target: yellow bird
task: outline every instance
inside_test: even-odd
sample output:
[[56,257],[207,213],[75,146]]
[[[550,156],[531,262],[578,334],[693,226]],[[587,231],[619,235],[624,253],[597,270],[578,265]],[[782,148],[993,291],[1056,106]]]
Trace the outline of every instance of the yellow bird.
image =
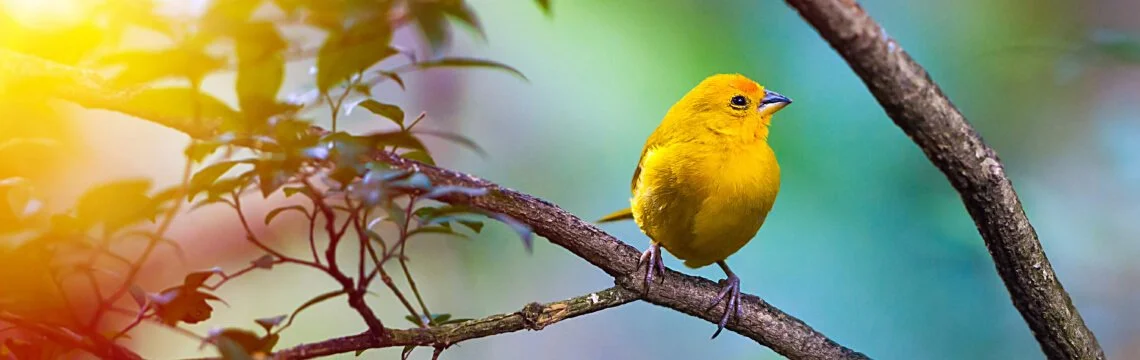
[[732,314],[740,315],[740,281],[724,261],[755,236],[773,205],[780,187],[780,171],[775,154],[767,142],[772,115],[792,102],[789,98],[769,90],[741,74],[720,74],[708,77],[672,106],[658,127],[646,141],[632,180],[631,208],[615,212],[598,221],[607,222],[633,218],[652,243],[641,257],[639,266],[646,265],[645,281],[647,291],[655,273],[665,273],[660,251],[662,246],[692,269],[717,263],[727,276],[723,287],[708,309],[726,299],[726,307],[713,338],[721,332]]

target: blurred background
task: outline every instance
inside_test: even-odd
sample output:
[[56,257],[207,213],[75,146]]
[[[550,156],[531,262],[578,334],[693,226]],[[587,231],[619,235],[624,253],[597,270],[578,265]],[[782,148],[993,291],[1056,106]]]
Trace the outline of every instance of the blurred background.
[[[430,143],[439,163],[551,201],[588,220],[628,205],[629,180],[644,141],[673,102],[709,74],[740,72],[796,100],[774,120],[770,141],[782,163],[783,185],[774,209],[754,241],[728,260],[746,290],[799,318],[840,343],[879,359],[1042,359],[1041,352],[1008,297],[978,233],[952,187],[884,113],[849,67],[794,11],[779,1],[553,0],[553,15],[547,18],[531,1],[471,0],[486,29],[486,39],[461,30],[447,53],[493,59],[519,68],[530,81],[488,70],[432,70],[407,76],[407,92],[390,84],[377,88],[377,97],[400,105],[409,113],[428,112],[428,126],[465,133],[487,149],[486,158],[445,143]],[[984,0],[907,2],[866,0],[859,2],[925,68],[1000,155],[1059,276],[1111,359],[1140,358],[1140,163],[1140,2],[1123,0]],[[66,146],[0,159],[0,172],[37,177],[52,206],[66,208],[87,187],[116,179],[146,177],[163,186],[179,182],[186,135],[123,115],[68,106],[37,108],[21,105],[2,108],[0,138],[33,135],[56,139]],[[427,237],[411,245],[411,263],[431,308],[461,318],[516,311],[526,303],[554,301],[612,287],[612,278],[542,238],[529,255],[506,226],[493,224],[473,241]],[[444,353],[447,359],[776,359],[780,356],[733,332],[710,341],[713,324],[652,305],[636,303],[557,324],[540,332],[522,332],[466,342]],[[203,334],[211,326],[255,326],[250,319],[288,313],[308,298],[337,286],[322,274],[285,266],[237,279],[217,293],[232,305],[217,307],[210,322],[189,327]],[[174,282],[190,268],[239,268],[260,254],[245,243],[229,210],[204,208],[176,220],[172,236],[188,250],[189,265],[169,259],[146,274],[154,285]],[[364,324],[339,300],[308,309],[283,336],[280,347],[360,332]],[[189,338],[158,327],[144,327],[131,341],[145,357],[158,359],[211,355]],[[39,25],[70,21],[82,16],[69,1],[2,0],[8,17]],[[261,232],[299,253],[306,251],[296,225],[284,220]],[[290,63],[283,95],[312,88],[311,61]],[[399,305],[385,294],[372,300],[385,323],[409,326]],[[207,77],[204,89],[235,104],[232,72]],[[649,243],[631,221],[602,227],[638,249]],[[361,131],[386,126],[359,113],[345,119],[349,128]],[[666,266],[713,279],[723,277],[715,266],[691,271],[667,255]],[[193,15],[204,1],[169,1],[170,11]],[[422,42],[415,31],[401,31],[393,42],[412,47]],[[400,349],[366,351],[362,358],[398,358]],[[418,350],[413,358],[430,358],[430,350]],[[18,42],[18,36],[0,34],[7,43]],[[274,202],[257,203],[262,213]]]

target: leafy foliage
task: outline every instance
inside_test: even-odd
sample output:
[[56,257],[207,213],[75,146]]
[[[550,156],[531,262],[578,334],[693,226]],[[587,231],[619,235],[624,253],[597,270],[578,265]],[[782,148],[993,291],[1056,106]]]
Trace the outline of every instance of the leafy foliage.
[[[91,187],[70,210],[47,211],[31,183],[21,178],[0,179],[0,235],[21,234],[19,245],[0,247],[0,278],[17,280],[0,290],[0,304],[6,313],[66,334],[94,340],[79,345],[30,343],[28,336],[6,337],[0,352],[22,358],[52,357],[89,346],[114,348],[142,323],[152,323],[193,333],[186,325],[210,321],[217,303],[226,304],[214,291],[252,271],[271,271],[280,266],[302,266],[328,275],[341,287],[312,297],[287,315],[275,315],[253,320],[264,333],[228,326],[199,337],[229,359],[248,359],[271,353],[301,311],[343,297],[373,331],[384,328],[364,300],[379,281],[399,299],[415,326],[428,327],[466,321],[430,311],[407,266],[406,243],[432,234],[467,238],[484,230],[484,219],[498,220],[519,234],[530,249],[530,228],[506,216],[438,201],[488,196],[488,190],[433,183],[427,175],[412,169],[393,168],[381,159],[394,155],[429,164],[436,163],[421,136],[439,137],[482,154],[475,141],[447,131],[423,129],[427,114],[412,115],[373,90],[376,85],[390,81],[405,89],[404,73],[436,68],[495,69],[526,79],[519,70],[493,60],[435,56],[450,42],[452,23],[483,37],[483,23],[465,0],[248,0],[212,1],[202,17],[190,20],[161,17],[150,0],[129,0],[130,6],[101,9],[83,29],[97,29],[101,48],[87,47],[56,57],[71,64],[83,60],[114,71],[113,81],[129,91],[129,107],[157,117],[214,124],[219,131],[192,142],[184,151],[189,170],[182,184],[157,190],[149,180],[122,180]],[[165,234],[186,203],[193,209],[225,205],[242,226],[244,239],[265,252],[239,269],[227,272],[220,268],[190,272],[172,286],[156,291],[138,280],[166,247],[182,252],[178,242]],[[255,226],[300,222],[310,228],[308,255],[287,254],[262,241]],[[287,62],[316,57],[310,95],[281,98]],[[338,115],[361,107],[379,119],[377,130],[361,133],[337,132]],[[119,36],[139,28],[168,38],[169,46],[152,49],[110,47]],[[222,72],[235,74],[236,105],[200,90],[203,79]],[[391,42],[394,30],[411,25],[420,31],[432,56],[422,59],[414,51]],[[280,196],[285,202],[267,211],[260,222],[249,220],[247,203],[258,199]],[[320,44],[290,38],[283,27],[299,25],[326,33]],[[313,113],[327,108],[333,132],[317,129]],[[357,257],[337,258],[339,246],[356,245]],[[393,279],[386,266],[398,264],[404,279]],[[536,1],[545,12],[550,12],[550,1]],[[16,325],[12,331],[25,336],[28,330]],[[112,316],[126,316],[129,322],[107,320]],[[261,15],[266,8],[284,17]]]

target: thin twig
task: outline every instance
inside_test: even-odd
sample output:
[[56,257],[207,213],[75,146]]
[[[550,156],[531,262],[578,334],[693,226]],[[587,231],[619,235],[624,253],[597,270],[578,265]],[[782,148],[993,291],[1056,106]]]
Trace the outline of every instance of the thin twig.
[[439,348],[446,348],[463,341],[524,330],[539,330],[564,320],[623,305],[638,299],[640,294],[621,287],[613,287],[608,289],[548,304],[530,303],[517,312],[494,315],[479,319],[421,329],[398,330],[390,329],[387,336],[378,338],[367,333],[298,346],[273,353],[273,358],[279,360],[306,359],[368,349],[389,347],[420,346]]

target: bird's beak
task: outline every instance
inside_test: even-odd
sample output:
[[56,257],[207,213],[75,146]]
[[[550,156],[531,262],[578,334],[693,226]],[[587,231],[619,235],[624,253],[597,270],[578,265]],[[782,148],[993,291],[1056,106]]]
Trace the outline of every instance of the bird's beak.
[[758,109],[761,113],[762,116],[769,116],[773,114],[788,105],[792,103],[792,100],[776,92],[768,90],[765,90],[765,96],[761,101]]

